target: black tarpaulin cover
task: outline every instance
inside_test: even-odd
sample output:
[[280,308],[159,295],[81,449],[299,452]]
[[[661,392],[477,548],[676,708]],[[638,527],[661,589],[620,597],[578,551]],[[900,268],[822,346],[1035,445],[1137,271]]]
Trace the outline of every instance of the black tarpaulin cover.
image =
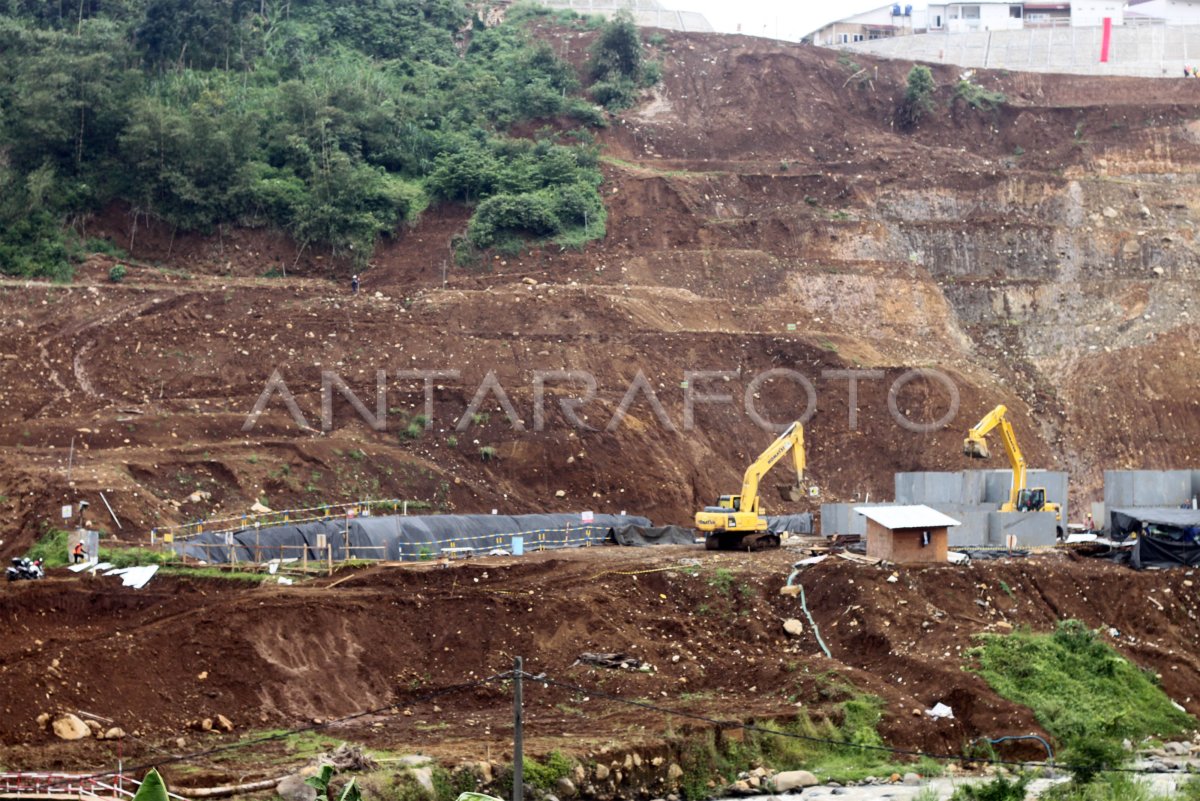
[[1143,531],[1145,525],[1184,531],[1191,528],[1200,528],[1200,511],[1187,508],[1171,508],[1149,507],[1142,508],[1113,509],[1110,513],[1111,528],[1114,538],[1122,538],[1130,534]]
[[1135,569],[1176,567],[1181,566],[1200,567],[1200,546],[1194,541],[1178,541],[1163,537],[1142,535],[1135,543],[1130,558],[1130,563]]
[[677,526],[669,526],[655,527],[635,525],[630,525],[612,529],[614,542],[623,546],[641,546],[674,544],[679,545],[689,545],[695,543],[695,534],[694,530]]
[[813,515],[809,512],[803,513],[768,517],[768,531],[775,534],[786,532],[793,534],[813,534]]
[[1200,509],[1169,508],[1146,508],[1114,509],[1110,513],[1112,539],[1123,539],[1133,534],[1138,535],[1129,558],[1130,564],[1137,569],[1183,566],[1200,566]]
[[511,550],[513,536],[523,536],[525,550],[533,550],[601,544],[613,538],[613,531],[632,525],[650,527],[652,522],[641,516],[595,514],[590,522],[584,524],[579,514],[510,515],[434,515],[337,517],[331,519],[226,532],[208,532],[174,543],[176,552],[211,563],[298,558],[319,560],[327,558],[327,548],[319,548],[322,534],[334,560],[353,559],[420,560],[440,555],[444,548],[465,548],[484,553],[495,548]]

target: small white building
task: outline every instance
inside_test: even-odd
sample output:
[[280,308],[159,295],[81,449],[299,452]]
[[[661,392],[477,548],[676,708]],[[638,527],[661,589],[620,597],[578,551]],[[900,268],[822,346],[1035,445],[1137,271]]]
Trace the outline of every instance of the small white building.
[[1023,28],[1024,3],[1007,0],[972,0],[968,2],[931,3],[928,7],[927,16],[929,32],[939,31],[953,33],[1019,29]]

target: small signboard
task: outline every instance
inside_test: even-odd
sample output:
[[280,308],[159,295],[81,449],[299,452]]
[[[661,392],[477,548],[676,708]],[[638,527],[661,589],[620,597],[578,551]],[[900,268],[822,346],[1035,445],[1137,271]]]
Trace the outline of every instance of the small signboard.
[[62,506],[61,511],[61,515],[64,520],[69,519],[73,516],[73,506],[69,504]]
[[594,513],[591,511],[585,511],[581,513],[581,519],[583,523],[594,523]]
[[317,536],[317,541],[316,546],[319,551],[325,549],[327,544],[326,539],[326,535],[320,532]]
[[788,323],[786,326],[787,331],[791,332],[797,330],[797,323]]
[[1018,539],[1016,535],[1012,534],[1008,534],[1006,537],[1006,542],[1008,550],[1012,551],[1016,549],[1018,545]]

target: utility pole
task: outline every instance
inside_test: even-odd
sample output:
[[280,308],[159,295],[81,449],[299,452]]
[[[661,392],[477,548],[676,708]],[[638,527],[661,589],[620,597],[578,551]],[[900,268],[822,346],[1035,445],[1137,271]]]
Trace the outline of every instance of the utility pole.
[[514,660],[513,680],[514,684],[514,739],[513,762],[513,789],[511,801],[523,801],[523,695],[522,690],[523,658],[518,656]]

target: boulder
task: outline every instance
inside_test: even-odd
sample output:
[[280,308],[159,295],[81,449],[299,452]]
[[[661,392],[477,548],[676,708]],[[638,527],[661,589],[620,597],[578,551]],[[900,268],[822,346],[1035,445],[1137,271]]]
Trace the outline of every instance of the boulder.
[[594,773],[596,781],[605,781],[609,776],[610,772],[608,767],[603,764],[596,764]]
[[123,739],[127,734],[119,727],[111,727],[104,732],[104,739],[109,740],[116,740]]
[[814,786],[819,783],[815,775],[809,771],[801,770],[779,772],[775,775],[773,781],[775,793],[783,793]]
[[409,773],[411,777],[419,784],[429,797],[436,798],[436,790],[433,783],[431,767],[423,766],[425,767],[418,767],[410,768]]
[[562,777],[555,783],[555,790],[558,796],[562,798],[573,798],[577,793],[577,789],[575,784],[570,778]]
[[36,722],[39,727],[44,728],[48,725],[51,719],[51,714],[43,712],[36,717]]
[[55,735],[64,740],[78,740],[91,736],[91,729],[84,721],[74,714],[67,713],[58,717],[53,721],[52,728]]
[[672,763],[668,766],[667,775],[668,781],[673,784],[678,782],[683,777],[684,773],[681,767],[676,763]]
[[903,775],[902,782],[905,785],[912,786],[919,785],[921,781],[921,777],[915,772],[908,772]]
[[400,766],[412,768],[429,766],[432,762],[432,758],[428,756],[416,754],[409,754],[401,757],[396,761]]
[[800,620],[792,618],[793,619],[788,619],[783,623],[783,627],[786,633],[792,636],[800,636],[804,633],[804,628],[803,624]]
[[103,727],[100,722],[89,718],[84,721],[93,736],[102,737],[103,733]]
[[276,787],[276,792],[283,801],[317,801],[317,790],[305,783],[305,778],[297,774],[286,776]]
[[230,720],[222,714],[218,714],[216,718],[216,724],[222,729],[227,732],[233,732],[234,726]]

